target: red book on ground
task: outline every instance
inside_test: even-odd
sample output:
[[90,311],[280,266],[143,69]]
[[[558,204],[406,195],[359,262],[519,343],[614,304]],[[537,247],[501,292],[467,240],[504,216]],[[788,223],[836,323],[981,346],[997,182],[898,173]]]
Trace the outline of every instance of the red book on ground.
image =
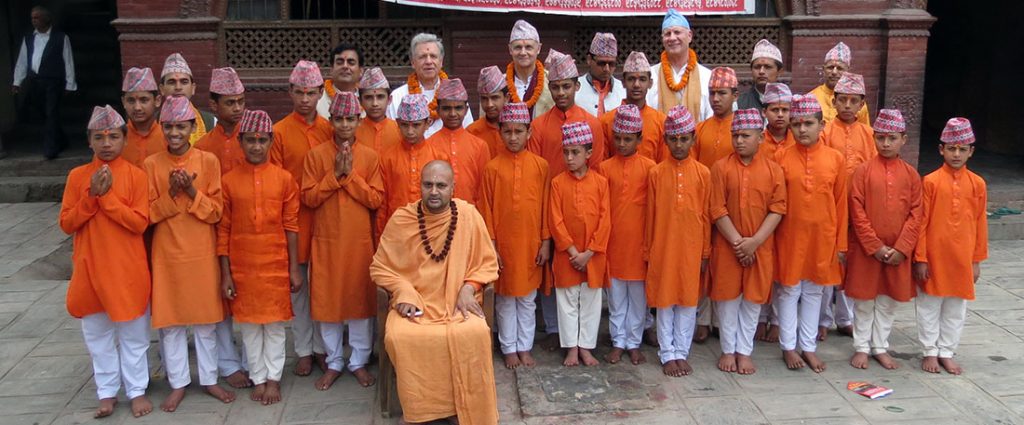
[[849,390],[873,400],[879,398],[887,396],[893,393],[893,389],[880,386],[865,382],[848,382],[848,388]]

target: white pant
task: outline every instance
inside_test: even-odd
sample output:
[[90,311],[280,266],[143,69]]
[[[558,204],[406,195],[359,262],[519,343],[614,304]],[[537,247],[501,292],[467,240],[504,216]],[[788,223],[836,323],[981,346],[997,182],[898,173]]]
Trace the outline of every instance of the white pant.
[[872,354],[886,353],[889,346],[888,340],[895,317],[896,309],[900,303],[885,295],[879,295],[873,300],[854,300],[855,312],[853,339],[853,345],[856,352]]
[[543,291],[539,289],[538,294],[539,301],[541,305],[542,315],[544,321],[545,331],[546,334],[556,334],[559,332],[557,300],[556,299],[556,291],[554,291],[549,295],[545,295]]
[[637,349],[641,345],[644,326],[649,312],[647,307],[644,280],[623,280],[612,278],[611,285],[608,289],[609,323],[609,330],[614,347],[622,349]]
[[528,352],[532,350],[536,328],[536,289],[523,297],[516,297],[496,295],[494,306],[497,323],[498,340],[502,354],[510,354],[520,352]]
[[284,322],[276,322],[265,324],[255,324],[240,322],[239,326],[246,352],[250,380],[257,385],[264,384],[267,380],[281,381],[285,359],[285,347],[286,331]]
[[658,308],[656,317],[659,348],[659,357],[662,364],[678,359],[687,360],[692,342],[696,319],[697,307],[686,307],[675,305],[667,308]]
[[758,322],[766,324],[770,322],[774,326],[778,326],[778,315],[776,309],[776,300],[778,296],[779,286],[778,282],[773,282],[771,295],[768,303],[761,305]]
[[937,356],[941,358],[952,358],[959,344],[966,314],[966,299],[954,297],[935,297],[919,291],[916,300],[916,311],[918,326],[919,339],[923,347],[923,355],[927,357],[932,356]]
[[310,294],[308,274],[309,266],[308,264],[300,264],[300,273],[304,281],[298,293],[291,293],[291,299],[294,317],[291,321],[291,328],[293,336],[293,343],[295,352],[298,357],[306,357],[315,354],[325,354],[324,342],[321,335],[319,323],[312,320],[310,305]]
[[585,349],[592,349],[596,347],[598,330],[600,322],[602,303],[602,290],[588,287],[588,283],[584,282],[578,285],[565,288],[556,288],[559,338],[561,347],[566,348],[578,347]]
[[231,316],[227,316],[223,321],[217,323],[215,329],[217,341],[217,365],[219,376],[226,377],[237,372],[246,370],[245,361],[245,350],[243,344],[241,356],[235,344],[233,332],[233,322]]
[[742,295],[732,300],[715,302],[715,309],[718,319],[721,350],[726,354],[739,354],[747,356],[751,355],[753,348],[753,340],[758,321],[758,317],[762,306],[748,301]]
[[847,298],[844,290],[838,290],[836,286],[825,286],[824,289],[820,310],[819,327],[831,328],[834,323],[838,327],[846,327],[853,325],[854,315],[854,308],[852,300]]
[[712,326],[715,315],[714,312],[714,304],[710,298],[711,297],[703,297],[698,301],[696,320],[696,325],[701,326]]
[[[191,383],[191,376],[188,358],[187,326],[171,326],[159,330],[161,354],[170,385],[174,389],[184,388]],[[217,341],[215,324],[206,324],[202,325],[192,325],[195,347],[199,380],[202,386],[216,385],[218,380],[217,367]]]
[[150,313],[148,309],[143,315],[133,320],[125,322],[113,322],[105,312],[86,316],[81,319],[83,336],[93,364],[94,378],[97,389],[97,398],[103,399],[116,397],[123,381],[127,397],[131,399],[144,395],[149,383],[149,372],[147,354],[149,346]]
[[326,350],[326,362],[329,369],[341,372],[346,363],[343,357],[344,347],[344,327],[348,326],[348,342],[352,350],[349,359],[348,370],[353,371],[366,367],[373,347],[373,336],[374,318],[348,320],[342,323],[336,322],[319,322],[320,331]]
[[795,286],[778,285],[777,309],[779,317],[780,335],[780,346],[782,350],[787,351],[795,350],[798,342],[802,351],[812,352],[816,351],[819,317],[823,291],[825,287],[806,280],[802,280]]

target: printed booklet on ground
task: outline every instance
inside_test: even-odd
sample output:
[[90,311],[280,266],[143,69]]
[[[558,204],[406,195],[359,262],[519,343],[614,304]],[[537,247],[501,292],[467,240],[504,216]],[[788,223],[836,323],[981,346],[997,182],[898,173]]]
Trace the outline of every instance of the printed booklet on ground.
[[893,393],[893,389],[880,386],[865,382],[852,382],[848,382],[848,388],[849,390],[873,400],[887,396]]

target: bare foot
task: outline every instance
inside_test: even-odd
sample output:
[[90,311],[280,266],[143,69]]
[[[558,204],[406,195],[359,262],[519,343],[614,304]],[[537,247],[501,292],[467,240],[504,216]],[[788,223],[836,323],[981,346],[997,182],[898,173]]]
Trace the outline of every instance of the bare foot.
[[178,406],[185,396],[185,388],[184,387],[177,389],[173,389],[170,393],[160,405],[161,410],[168,412],[174,412]]
[[925,356],[922,361],[921,367],[924,371],[932,373],[940,373],[941,371],[938,361],[937,356]]
[[326,354],[318,353],[314,353],[314,362],[321,371],[325,373],[329,370],[326,360]]
[[805,367],[805,363],[799,354],[794,350],[783,350],[783,358],[786,364],[788,369],[793,370],[800,369]]
[[893,357],[886,352],[878,353],[873,356],[876,361],[881,364],[883,368],[890,370],[898,369],[900,366],[900,364],[892,358]]
[[258,402],[262,402],[264,395],[266,391],[266,383],[262,384],[256,384],[250,395],[250,399]]
[[754,339],[756,341],[765,341],[765,338],[767,330],[767,323],[762,322],[758,322],[757,326],[755,330]]
[[959,375],[963,373],[963,369],[951,358],[939,358],[938,361],[941,366],[949,373],[955,375]]
[[704,343],[708,338],[710,334],[710,326],[700,325],[696,327],[693,339],[693,342],[700,344]]
[[580,356],[578,347],[574,347],[569,349],[563,362],[563,366],[570,367],[574,367],[579,365],[579,360]]
[[826,341],[828,333],[829,327],[819,326],[818,330],[817,339],[819,341]]
[[660,347],[657,338],[657,334],[653,327],[650,329],[644,329],[642,339],[643,343],[653,347]]
[[772,324],[769,328],[765,336],[765,342],[777,343],[779,341],[779,337],[780,329],[778,325]]
[[262,400],[262,405],[269,405],[274,404],[281,401],[281,394],[279,382],[271,380],[266,381],[266,389],[263,395]]
[[305,356],[303,357],[299,357],[293,369],[293,374],[299,376],[307,376],[311,374],[312,370],[313,356]]
[[853,327],[852,325],[849,325],[845,326],[837,327],[837,332],[842,335],[844,336],[851,337],[853,336]]
[[723,353],[720,357],[718,364],[718,369],[724,372],[736,372],[737,369],[736,356],[732,354]]
[[356,378],[358,383],[364,388],[372,386],[375,384],[375,377],[367,371],[365,367],[351,371]]
[[558,333],[551,333],[547,334],[540,344],[543,349],[549,352],[553,352],[561,349],[560,340]]
[[508,369],[515,369],[522,365],[518,354],[513,352],[514,353],[503,354],[505,366]]
[[682,371],[679,366],[674,360],[670,360],[663,364],[663,372],[666,376],[675,377],[679,377],[683,376]]
[[816,356],[814,352],[803,351],[803,357],[812,371],[818,373],[824,372],[826,368],[826,364]]
[[522,365],[528,367],[532,367],[536,365],[536,361],[532,356],[531,352],[527,351],[517,353],[519,358],[522,363]]
[[591,350],[579,348],[579,354],[580,360],[584,366],[597,366],[600,362],[592,355]]
[[152,412],[153,407],[151,402],[146,395],[142,395],[135,398],[131,399],[131,408],[133,416],[137,418],[144,416]]
[[850,359],[850,365],[855,368],[860,369],[868,369],[869,365],[869,357],[867,353],[860,352],[856,352]]
[[606,361],[611,364],[617,364],[621,359],[624,349],[618,347],[614,347],[609,353],[604,356]]
[[250,379],[249,381],[248,375],[243,371],[239,370],[225,377],[225,381],[234,388],[248,388],[254,385]]
[[330,389],[334,382],[340,377],[342,372],[328,368],[326,372],[322,376],[316,380],[315,384],[315,388],[321,391],[324,391]]
[[756,367],[751,357],[746,355],[737,354],[736,356],[737,372],[742,375],[748,375],[756,373]]
[[683,376],[690,375],[693,370],[692,368],[685,359],[678,359],[674,361],[676,362],[681,371]]
[[646,363],[646,358],[642,352],[638,349],[633,349],[627,350],[628,355],[629,353],[631,363],[634,365],[638,365]]
[[219,400],[224,403],[230,403],[234,401],[236,397],[235,393],[224,389],[218,385],[214,385],[204,386],[204,391],[211,396]]
[[114,413],[114,409],[117,403],[117,398],[105,398],[99,400],[99,405],[96,410],[94,414],[94,418],[101,418],[109,416]]

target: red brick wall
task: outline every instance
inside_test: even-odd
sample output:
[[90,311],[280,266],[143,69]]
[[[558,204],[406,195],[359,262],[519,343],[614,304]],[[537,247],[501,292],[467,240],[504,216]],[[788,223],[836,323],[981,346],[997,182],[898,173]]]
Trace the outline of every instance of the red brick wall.
[[176,41],[172,43],[161,41],[143,41],[121,40],[122,58],[122,75],[128,68],[146,66],[152,69],[155,77],[159,80],[164,61],[168,55],[176,52],[181,53],[189,64],[198,87],[193,101],[201,107],[207,103],[211,70],[215,67],[217,59],[215,40]]
[[180,6],[180,0],[163,0],[159,1],[147,0],[117,0],[117,12],[119,18],[169,18],[178,17]]
[[795,58],[791,66],[792,78],[791,86],[794,92],[807,92],[822,84],[824,80],[822,70],[825,54],[840,41],[846,43],[852,51],[852,59],[851,72],[864,75],[867,92],[867,103],[873,119],[878,109],[879,84],[880,80],[884,38],[880,35],[864,36],[808,36],[792,37],[792,51],[789,57]]

